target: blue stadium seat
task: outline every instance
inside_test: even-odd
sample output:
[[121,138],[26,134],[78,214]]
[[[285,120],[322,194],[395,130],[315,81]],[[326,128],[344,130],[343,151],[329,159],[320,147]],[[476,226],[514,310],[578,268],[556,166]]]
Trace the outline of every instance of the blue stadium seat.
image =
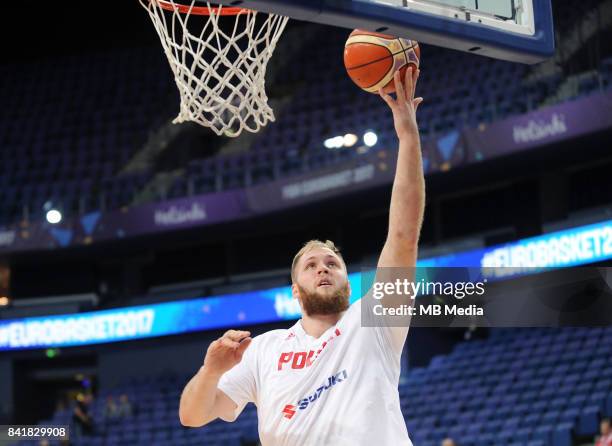
[[549,402],[543,399],[531,403],[530,408],[530,412],[533,413],[537,413],[541,415],[549,406]]
[[551,444],[552,438],[552,433],[555,427],[551,425],[541,425],[543,426],[536,427],[532,435],[532,439],[535,441],[541,441],[545,445]]
[[531,405],[528,403],[518,403],[520,404],[515,404],[512,409],[513,413],[514,414],[523,417],[529,413],[529,409]]
[[595,435],[598,430],[600,408],[597,406],[586,406],[581,412],[576,430],[577,434],[582,436]]
[[580,408],[584,405],[587,400],[588,396],[586,393],[578,393],[580,394],[575,394],[570,398],[569,402],[568,407],[575,407]]
[[471,436],[475,436],[481,432],[483,431],[483,423],[479,422],[474,422],[467,424],[465,431],[465,435]]
[[514,433],[513,440],[523,445],[527,443],[531,436],[533,430],[530,426],[529,428],[521,428],[517,429]]
[[508,429],[510,430],[503,430],[497,434],[495,442],[497,443],[495,444],[506,444],[510,443],[515,436],[515,434],[514,430]]
[[543,414],[542,418],[541,419],[541,423],[548,425],[555,425],[558,420],[560,416],[560,411],[556,410],[552,409]]
[[[570,386],[568,389],[576,396],[576,395],[585,396],[589,395],[592,389],[593,385],[591,382],[583,382],[574,387],[573,390]],[[564,392],[567,388],[563,388],[559,390]]]
[[479,445],[486,445],[493,444],[495,440],[496,436],[495,434],[491,433],[483,433],[478,436],[478,440],[477,440]]
[[501,430],[505,419],[499,418],[496,419],[492,419],[487,422],[483,427],[483,431],[487,433],[496,433]]
[[258,440],[259,438],[257,424],[251,423],[247,424],[242,426],[242,437],[246,440],[244,441],[254,442]]
[[599,411],[603,413],[605,409],[606,405],[606,401],[609,394],[607,391],[597,391],[590,395],[587,401],[587,405],[592,406],[598,407]]
[[531,428],[535,428],[539,423],[541,418],[541,414],[539,413],[531,413],[524,418],[521,423],[523,427]]
[[564,410],[561,414],[559,418],[560,423],[575,423],[578,418],[580,415],[580,408],[576,407],[568,407],[568,408]]
[[556,398],[551,401],[549,405],[550,409],[556,409],[560,411],[564,409],[567,404],[567,398]]
[[521,402],[525,402],[526,403],[535,401],[538,397],[538,392],[536,391],[530,391],[523,393],[521,396]]
[[552,434],[552,445],[557,446],[572,446],[572,437],[573,423],[562,423],[556,426]]
[[503,422],[503,428],[504,430],[513,431],[517,429],[520,424],[522,418],[518,417],[512,417],[507,419]]
[[612,381],[609,377],[602,374],[596,381],[595,383],[594,390],[596,392],[602,392],[607,394],[608,393],[612,390]]

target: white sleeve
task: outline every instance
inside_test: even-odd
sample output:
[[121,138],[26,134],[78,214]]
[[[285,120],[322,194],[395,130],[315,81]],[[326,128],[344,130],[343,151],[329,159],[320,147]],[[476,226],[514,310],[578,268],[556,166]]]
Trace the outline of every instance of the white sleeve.
[[248,402],[256,402],[257,398],[257,343],[255,338],[252,343],[246,350],[240,363],[238,364],[221,376],[218,385],[218,389],[222,391],[232,400],[237,404],[234,414],[235,419],[239,416]]
[[381,347],[394,353],[395,357],[400,357],[402,353],[409,329],[410,320],[409,316],[392,317],[388,316],[377,316],[374,311],[374,305],[382,305],[382,302],[372,298],[371,291],[365,295],[356,304],[360,305],[361,325],[364,327],[371,327],[376,334],[377,338]]

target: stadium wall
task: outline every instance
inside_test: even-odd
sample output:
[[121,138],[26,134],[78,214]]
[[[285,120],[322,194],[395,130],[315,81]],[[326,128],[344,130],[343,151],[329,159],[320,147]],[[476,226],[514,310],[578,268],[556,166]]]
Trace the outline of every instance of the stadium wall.
[[101,388],[112,388],[132,377],[156,376],[167,373],[178,374],[190,374],[195,372],[201,364],[208,344],[213,338],[212,334],[207,333],[203,335],[192,336],[193,340],[179,343],[174,342],[170,343],[158,341],[149,345],[135,348],[128,343],[117,343],[112,350],[101,352],[98,357],[98,382]]

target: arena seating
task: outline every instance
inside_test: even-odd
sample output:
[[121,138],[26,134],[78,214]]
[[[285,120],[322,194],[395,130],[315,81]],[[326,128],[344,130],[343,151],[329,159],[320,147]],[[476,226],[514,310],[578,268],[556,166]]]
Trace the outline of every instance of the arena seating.
[[[155,173],[150,171],[124,176],[120,174],[126,163],[144,146],[148,134],[170,119],[177,110],[178,97],[160,48],[133,49],[35,62],[0,65],[0,73],[4,81],[0,87],[0,100],[4,105],[0,115],[0,227],[20,221],[27,205],[30,221],[43,219],[42,205],[49,200],[68,216],[99,209],[115,209],[129,204]],[[290,101],[277,111],[278,120],[260,133],[246,151],[214,159],[194,159],[186,166],[184,175],[176,179],[166,195],[170,198],[244,187],[312,170],[361,155],[355,150],[329,150],[322,147],[325,138],[351,133],[358,135],[371,128],[380,136],[374,150],[394,144],[394,133],[388,109],[379,97],[359,91],[344,72],[341,56],[346,30],[325,28],[326,33],[316,33],[310,42],[283,62],[282,84],[289,93]],[[420,109],[420,123],[423,140],[466,126],[472,126],[535,109],[555,92],[564,79],[558,74],[525,83],[530,67],[424,45],[419,94],[427,98]],[[612,87],[612,57],[603,61],[599,70],[580,78],[577,95],[585,95]],[[308,64],[295,62],[308,59]]]
[[[572,446],[574,438],[588,437],[596,434],[600,417],[612,415],[612,328],[568,328],[564,329],[497,329],[488,339],[459,343],[449,355],[435,357],[427,367],[410,369],[399,387],[402,409],[414,444],[420,446],[438,446],[443,438],[451,435],[461,446]],[[254,444],[257,440],[257,420],[255,407],[249,404],[234,424],[218,420],[201,429],[183,428],[178,421],[178,405],[181,390],[189,377],[162,376],[155,378],[135,379],[115,388],[102,390],[95,403],[93,411],[99,433],[93,437],[76,441],[77,445],[109,446],[122,445],[229,445]],[[105,428],[102,413],[107,394],[117,396],[126,393],[135,406],[135,416]],[[70,411],[57,413],[52,423],[70,423]]]
[[597,433],[599,416],[612,413],[612,329],[556,329],[499,330],[489,340],[461,343],[450,355],[436,358],[426,369],[411,372],[403,392],[402,406],[416,445],[438,446],[439,440],[446,435],[457,439],[459,444],[464,446],[513,445],[572,446],[572,436],[591,436]]
[[[378,133],[378,143],[370,152],[395,144],[394,128],[386,106],[379,97],[361,92],[347,80],[329,80],[307,85],[296,93],[291,104],[281,112],[277,123],[264,130],[247,152],[214,160],[191,160],[185,177],[177,179],[170,195],[174,197],[184,195],[190,182],[194,193],[207,193],[255,184],[286,176],[312,171],[338,161],[359,157],[359,152],[352,150],[327,150],[322,143],[327,138],[348,133],[359,135],[370,129]],[[466,60],[474,62],[466,65],[478,68],[464,70],[465,81],[457,81],[449,74],[432,77],[423,76],[419,83],[420,94],[428,98],[419,109],[422,140],[465,126],[474,127],[481,123],[527,112],[534,109],[556,91],[562,80],[561,75],[555,74],[524,85],[520,80],[526,75],[528,67],[497,61],[479,63],[471,56],[458,53],[446,53],[439,58],[428,62],[434,67],[465,65]],[[610,60],[603,63],[601,77],[596,73],[581,84],[577,97],[611,88]],[[440,85],[451,84],[451,88],[441,89]]]
[[0,87],[0,164],[0,226],[22,219],[24,205],[29,207],[31,221],[43,218],[42,206],[47,200],[62,208],[66,214],[100,209],[101,195],[112,196],[107,204],[117,207],[128,203],[135,187],[141,187],[149,172],[136,179],[118,179],[117,174],[131,157],[146,142],[147,133],[169,119],[174,109],[169,105],[174,104],[177,96],[161,53],[152,49],[113,51],[78,56],[63,56],[58,59],[0,65],[0,75],[3,81]]

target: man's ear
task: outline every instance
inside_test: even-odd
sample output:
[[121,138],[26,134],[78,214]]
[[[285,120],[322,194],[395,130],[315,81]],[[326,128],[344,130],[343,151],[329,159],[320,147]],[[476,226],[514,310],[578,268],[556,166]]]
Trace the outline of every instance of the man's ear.
[[294,299],[298,299],[299,301],[299,291],[298,287],[296,283],[293,283],[291,287],[292,295]]

